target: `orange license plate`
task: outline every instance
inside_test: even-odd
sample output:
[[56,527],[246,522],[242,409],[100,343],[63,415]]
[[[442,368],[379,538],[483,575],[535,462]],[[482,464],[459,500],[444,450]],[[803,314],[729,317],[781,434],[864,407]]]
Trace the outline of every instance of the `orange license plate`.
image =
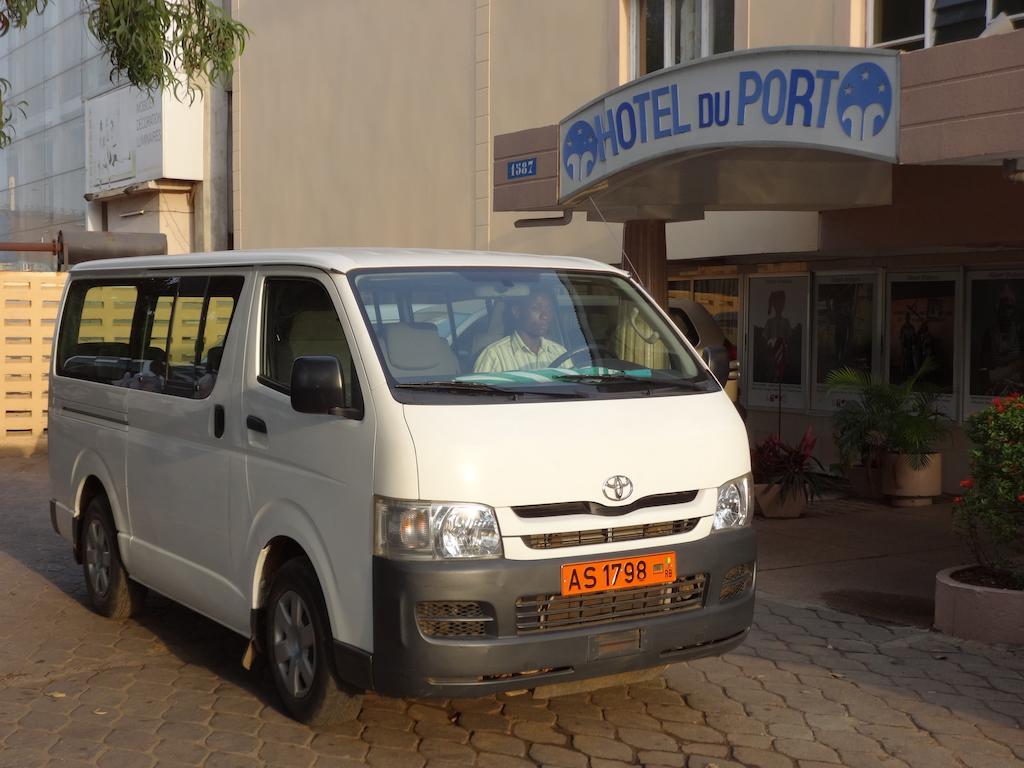
[[561,595],[566,596],[584,594],[592,592],[632,588],[676,581],[675,553],[669,552],[643,556],[568,564],[561,566]]

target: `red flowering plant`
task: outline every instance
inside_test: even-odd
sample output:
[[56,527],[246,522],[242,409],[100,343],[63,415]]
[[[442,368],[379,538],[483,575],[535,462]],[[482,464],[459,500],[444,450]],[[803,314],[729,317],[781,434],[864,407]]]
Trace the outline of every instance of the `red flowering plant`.
[[971,416],[965,424],[965,431],[973,444],[969,453],[970,476],[960,482],[962,494],[954,499],[954,516],[957,528],[966,535],[984,573],[980,576],[989,584],[1024,590],[1024,398],[1020,393],[993,399],[991,406]]
[[777,435],[773,435],[754,445],[751,451],[751,464],[754,482],[758,484],[777,484],[781,486],[781,499],[785,500],[795,493],[801,493],[806,500],[811,500],[834,486],[838,479],[827,473],[822,464],[813,454],[817,440],[809,426],[796,446],[787,444]]

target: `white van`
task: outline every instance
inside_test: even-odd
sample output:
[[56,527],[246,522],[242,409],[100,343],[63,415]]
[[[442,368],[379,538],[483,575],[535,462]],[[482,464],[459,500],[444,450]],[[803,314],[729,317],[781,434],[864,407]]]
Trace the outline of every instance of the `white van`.
[[[752,619],[756,557],[746,432],[735,409],[710,370],[647,295],[620,270],[584,259],[472,252],[340,249],[222,253],[93,261],[72,269],[63,300],[51,370],[49,439],[53,527],[71,543],[96,611],[120,619],[136,612],[150,587],[251,639],[250,650],[265,657],[287,712],[301,721],[321,723],[357,714],[364,689],[396,696],[469,696],[622,673],[730,650],[744,640]],[[712,357],[720,377],[728,375],[725,353]]]

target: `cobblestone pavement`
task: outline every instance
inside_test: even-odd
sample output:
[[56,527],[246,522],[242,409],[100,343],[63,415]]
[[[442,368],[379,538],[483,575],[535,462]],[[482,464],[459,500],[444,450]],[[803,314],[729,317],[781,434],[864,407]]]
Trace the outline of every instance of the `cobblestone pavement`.
[[404,701],[369,696],[359,721],[325,732],[300,727],[280,714],[262,677],[240,669],[244,641],[192,612],[152,595],[145,614],[129,622],[111,622],[86,609],[81,572],[47,522],[45,462],[3,460],[0,469],[0,766],[206,766],[447,766],[476,764],[490,768],[542,764],[599,768],[628,764],[726,768],[736,766],[822,768],[826,766],[943,768],[947,766],[1002,768],[1024,764],[1024,652],[958,642],[919,629],[877,625],[846,614],[762,596],[749,642],[726,657],[672,666],[660,680],[539,702],[523,696],[449,701]]

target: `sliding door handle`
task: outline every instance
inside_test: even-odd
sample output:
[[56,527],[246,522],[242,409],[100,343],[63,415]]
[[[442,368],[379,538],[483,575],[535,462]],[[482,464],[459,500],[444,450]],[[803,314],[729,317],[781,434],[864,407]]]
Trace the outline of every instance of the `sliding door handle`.
[[265,421],[258,417],[252,415],[248,415],[246,421],[246,425],[249,430],[267,435],[267,426]]
[[214,406],[214,438],[220,438],[223,436],[225,428],[225,411],[223,406],[219,404]]

